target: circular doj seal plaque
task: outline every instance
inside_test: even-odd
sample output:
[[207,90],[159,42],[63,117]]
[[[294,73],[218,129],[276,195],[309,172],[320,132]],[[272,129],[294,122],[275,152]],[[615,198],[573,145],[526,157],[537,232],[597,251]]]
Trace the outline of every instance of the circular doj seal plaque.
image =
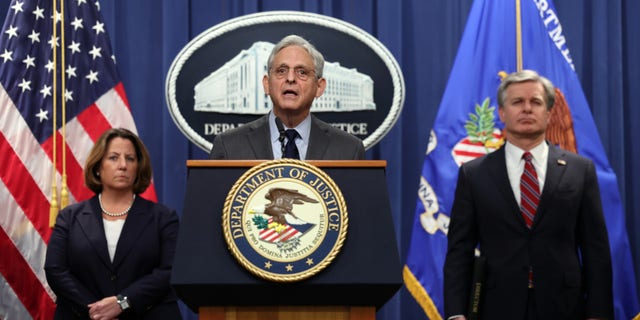
[[347,208],[341,191],[329,176],[317,167],[299,160],[284,159],[265,162],[250,169],[234,184],[226,198],[223,214],[223,231],[225,239],[232,254],[243,267],[255,275],[267,280],[282,282],[294,282],[308,278],[318,273],[331,263],[340,250],[346,237],[348,222]]
[[267,11],[232,18],[213,26],[195,37],[178,53],[168,71],[165,86],[166,101],[169,112],[176,125],[186,137],[206,152],[211,151],[213,139],[218,135],[264,116],[274,107],[271,97],[265,93],[262,81],[268,70],[268,57],[275,46],[283,37],[295,33],[312,43],[324,56],[323,78],[328,82],[322,95],[315,98],[310,110],[318,118],[361,139],[366,150],[376,144],[388,133],[399,118],[404,103],[405,87],[402,71],[393,54],[376,38],[364,30],[343,20],[314,13],[294,11]]

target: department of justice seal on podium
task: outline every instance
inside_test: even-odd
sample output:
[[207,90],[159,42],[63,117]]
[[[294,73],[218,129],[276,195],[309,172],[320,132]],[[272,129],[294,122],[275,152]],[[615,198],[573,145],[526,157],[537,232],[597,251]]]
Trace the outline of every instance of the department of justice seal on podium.
[[340,189],[324,171],[310,164],[297,160],[283,159],[265,162],[250,169],[237,180],[227,196],[223,211],[223,233],[229,249],[238,262],[251,273],[266,280],[281,282],[294,282],[303,280],[313,276],[328,266],[339,252],[346,238],[348,223],[347,208]]

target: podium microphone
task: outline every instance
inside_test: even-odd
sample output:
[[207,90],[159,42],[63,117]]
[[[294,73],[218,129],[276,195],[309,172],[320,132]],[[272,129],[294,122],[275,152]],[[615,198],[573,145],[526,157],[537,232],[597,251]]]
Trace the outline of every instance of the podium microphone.
[[285,142],[284,144],[285,136],[285,130],[281,120],[276,116],[275,119],[275,123],[279,133],[279,135],[278,139],[281,145],[281,149],[282,157],[284,156],[285,150]]

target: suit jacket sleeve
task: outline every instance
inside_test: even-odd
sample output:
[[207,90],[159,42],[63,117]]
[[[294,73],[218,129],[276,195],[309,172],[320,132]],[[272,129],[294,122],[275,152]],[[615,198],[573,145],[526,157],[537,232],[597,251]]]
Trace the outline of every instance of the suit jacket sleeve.
[[477,244],[476,215],[472,193],[469,186],[467,168],[464,164],[459,170],[454,202],[451,211],[451,219],[448,234],[448,246],[444,269],[444,294],[445,318],[455,315],[462,315],[467,313],[467,304],[469,300],[469,293],[471,289],[472,270],[474,251]]
[[309,141],[309,145],[306,156],[306,160],[361,160],[365,158],[365,150],[362,140],[342,130],[333,127],[329,124],[321,120],[312,114],[312,122]]
[[363,143],[360,140],[356,147],[356,151],[353,159],[356,160],[364,160],[365,158],[365,151]]
[[581,209],[578,228],[581,254],[583,265],[583,275],[585,280],[586,300],[586,317],[603,318],[613,319],[612,271],[610,250],[607,231],[602,208],[598,182],[593,162],[589,160],[586,169],[584,191],[580,205]]
[[214,139],[212,148],[210,152],[209,159],[219,159],[217,160],[227,159],[227,158],[222,137],[218,134]]
[[273,159],[273,154],[270,136],[268,114],[255,120],[233,129],[224,132],[215,136],[209,156],[210,159],[234,159],[238,160],[245,159]]
[[[178,232],[179,222],[176,211],[164,208],[153,213],[159,215],[158,230],[158,238],[161,248],[161,253],[159,257],[157,266],[149,273],[137,279],[124,289],[122,290],[121,294],[128,297],[135,312],[141,314],[154,305],[161,302],[162,298],[167,297],[170,291],[170,279]],[[160,205],[155,205],[157,209]]]
[[56,223],[50,238],[47,249],[44,269],[48,283],[59,299],[64,299],[74,310],[78,314],[87,314],[88,310],[87,305],[100,299],[93,294],[71,273],[67,258],[68,252],[68,242],[73,213],[71,209],[67,208],[62,210],[57,216]]

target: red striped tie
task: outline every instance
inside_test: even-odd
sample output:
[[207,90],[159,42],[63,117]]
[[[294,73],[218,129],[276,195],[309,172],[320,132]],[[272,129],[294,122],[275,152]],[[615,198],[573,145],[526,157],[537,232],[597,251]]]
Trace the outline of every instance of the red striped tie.
[[522,155],[525,161],[524,170],[521,179],[520,187],[521,195],[521,212],[527,226],[527,227],[531,228],[539,202],[540,196],[540,191],[539,184],[536,172],[531,160],[532,160],[532,156],[530,152],[526,152]]

